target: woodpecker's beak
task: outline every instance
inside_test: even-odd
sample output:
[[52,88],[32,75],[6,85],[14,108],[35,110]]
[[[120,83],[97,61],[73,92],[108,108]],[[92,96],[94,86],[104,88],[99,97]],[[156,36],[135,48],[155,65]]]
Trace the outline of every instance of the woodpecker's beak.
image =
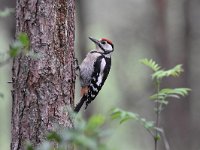
[[91,37],[88,38],[97,45],[99,45],[100,41],[99,43],[99,40],[97,40]]

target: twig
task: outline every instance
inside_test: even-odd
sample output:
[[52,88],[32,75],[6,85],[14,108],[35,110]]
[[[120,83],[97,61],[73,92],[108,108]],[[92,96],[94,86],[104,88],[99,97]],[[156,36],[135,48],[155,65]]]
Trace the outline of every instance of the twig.
[[[156,127],[159,128],[159,113],[160,115],[159,106],[159,101],[158,103],[159,97],[158,95],[160,91],[160,82],[158,79],[156,82],[157,90],[157,94],[156,109]],[[157,150],[158,140],[158,132],[156,129],[155,138],[154,136],[155,146],[155,150]]]
[[165,134],[164,130],[161,128],[156,128],[156,130],[160,132],[162,136],[164,144],[166,150],[170,150],[169,142],[168,141]]

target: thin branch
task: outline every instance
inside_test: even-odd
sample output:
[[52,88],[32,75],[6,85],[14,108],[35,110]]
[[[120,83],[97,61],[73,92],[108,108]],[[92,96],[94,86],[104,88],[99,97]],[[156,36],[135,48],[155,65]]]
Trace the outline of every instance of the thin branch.
[[149,129],[147,129],[147,130],[153,138],[155,137],[154,133]]
[[168,141],[165,134],[164,130],[161,128],[156,128],[156,131],[159,131],[161,134],[163,139],[164,145],[166,150],[170,150],[169,142]]
[[[156,82],[157,94],[156,109],[156,126],[158,129],[159,125],[159,113],[160,115],[159,106],[159,101],[158,103],[159,99],[159,95],[158,97],[160,90],[160,82],[158,79]],[[157,150],[157,147],[158,143],[157,145],[158,139],[158,132],[156,129],[156,133],[154,138],[155,144],[155,150]]]

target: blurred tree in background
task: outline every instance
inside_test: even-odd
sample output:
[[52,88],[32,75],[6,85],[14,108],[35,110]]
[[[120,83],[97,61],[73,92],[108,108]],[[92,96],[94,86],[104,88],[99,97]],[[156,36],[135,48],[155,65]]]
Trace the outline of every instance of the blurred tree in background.
[[[200,81],[198,78],[200,75],[199,64],[200,66],[200,44],[200,33],[200,1],[196,0],[128,0],[125,1],[106,0],[86,0],[82,1],[77,1],[77,12],[76,49],[76,56],[80,58],[79,63],[85,55],[94,45],[86,39],[90,36],[97,38],[106,37],[112,40],[115,46],[115,51],[113,57],[113,65],[109,77],[97,99],[88,107],[87,111],[83,111],[86,117],[99,112],[104,113],[113,107],[117,107],[136,112],[151,120],[155,117],[152,112],[153,104],[146,100],[149,95],[154,92],[147,76],[148,70],[142,67],[138,60],[142,58],[152,58],[167,69],[177,64],[182,64],[185,71],[182,76],[178,80],[170,79],[164,81],[164,87],[177,87],[182,86],[192,88],[191,94],[182,101],[174,100],[169,104],[168,108],[164,110],[161,125],[163,126],[172,149],[177,150],[196,150],[200,148],[199,138],[200,134],[200,103],[199,99]],[[116,127],[116,131],[108,143],[114,145],[115,149],[139,150],[150,149],[153,145],[153,141],[149,140],[150,136],[138,125],[124,124],[124,126]],[[0,101],[0,149],[5,149],[9,148],[9,128],[9,124],[10,98],[5,95],[3,100]],[[6,49],[6,43],[3,48],[3,41],[10,41],[9,36],[13,23],[7,23],[15,19],[0,19],[0,51]],[[6,66],[0,70],[0,87],[1,91],[6,91],[9,96],[7,81],[10,74],[10,67]],[[1,1],[1,9],[12,6],[7,5],[10,1]],[[77,82],[76,101],[80,98],[78,89],[79,85]],[[162,144],[159,149],[164,149]]]
[[[198,66],[200,62],[198,58],[200,54],[199,47],[199,36],[200,23],[198,18],[200,17],[200,2],[193,0],[142,0],[113,1],[113,0],[100,2],[96,0],[92,1],[86,0],[78,3],[79,13],[77,21],[77,25],[81,27],[77,31],[77,36],[81,36],[76,43],[78,48],[76,52],[79,54],[85,53],[85,46],[79,45],[79,40],[84,40],[89,36],[94,36],[99,38],[106,37],[112,39],[115,46],[115,52],[113,58],[113,64],[109,78],[97,100],[92,105],[94,112],[100,112],[105,111],[112,107],[119,106],[137,112],[150,119],[154,117],[150,112],[153,106],[145,100],[148,94],[153,92],[152,88],[144,75],[147,70],[143,70],[137,60],[146,57],[153,58],[166,68],[169,68],[178,63],[182,64],[185,71],[180,79],[169,79],[164,81],[164,86],[174,87],[179,86],[189,87],[193,89],[192,93],[181,102],[177,100],[170,103],[168,108],[164,112],[162,123],[166,131],[169,142],[172,149],[193,150],[200,148],[198,141],[200,130],[200,114],[198,111],[200,104],[198,97],[199,82],[198,77],[200,73]],[[115,146],[120,149],[149,149],[152,143],[143,131],[136,125],[134,131],[127,131],[128,127],[118,129],[118,133],[123,133],[120,139],[127,139],[123,145],[121,144]],[[113,136],[111,142],[116,143],[120,143],[118,137]],[[99,109],[99,104],[104,106]],[[131,133],[128,135],[125,133]]]

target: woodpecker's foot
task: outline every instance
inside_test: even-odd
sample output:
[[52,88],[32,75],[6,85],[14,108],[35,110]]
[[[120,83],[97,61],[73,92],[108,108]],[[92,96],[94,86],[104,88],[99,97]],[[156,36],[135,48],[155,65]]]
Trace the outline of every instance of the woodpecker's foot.
[[76,76],[78,76],[80,75],[76,72],[79,71],[80,73],[80,68],[78,64],[78,59],[76,58],[74,58],[75,68],[75,72]]
[[74,58],[74,61],[76,70],[79,69],[78,59],[76,58]]

